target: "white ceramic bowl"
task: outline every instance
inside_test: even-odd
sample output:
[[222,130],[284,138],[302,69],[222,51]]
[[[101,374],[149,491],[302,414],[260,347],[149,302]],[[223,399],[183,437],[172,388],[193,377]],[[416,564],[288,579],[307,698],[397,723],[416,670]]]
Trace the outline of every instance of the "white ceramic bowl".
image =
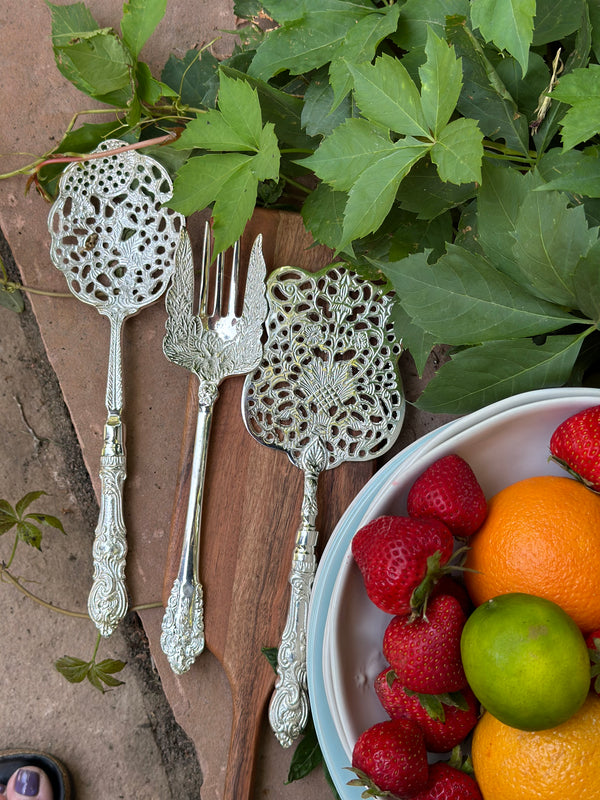
[[470,464],[488,497],[510,484],[529,476],[547,474],[566,474],[548,458],[550,436],[558,424],[581,409],[600,404],[600,390],[561,388],[535,391],[518,395],[461,418],[426,436],[401,452],[374,476],[349,507],[330,538],[320,563],[313,589],[308,632],[308,680],[313,718],[325,760],[342,800],[359,800],[362,789],[346,785],[352,775],[347,771],[355,741],[363,730],[386,717],[373,689],[373,680],[386,665],[381,650],[383,635],[391,617],[375,607],[367,597],[361,575],[351,555],[350,546],[354,534],[362,525],[383,514],[404,514],[407,493],[415,479],[427,466],[448,453],[456,452]]

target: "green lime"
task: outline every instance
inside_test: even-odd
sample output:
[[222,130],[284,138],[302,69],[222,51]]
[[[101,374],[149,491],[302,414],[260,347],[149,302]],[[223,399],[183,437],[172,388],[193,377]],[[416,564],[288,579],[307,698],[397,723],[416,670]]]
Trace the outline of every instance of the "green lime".
[[461,639],[461,654],[466,677],[473,691],[485,709],[500,721],[512,727],[530,731],[542,730],[553,727],[567,720],[582,706],[590,688],[590,658],[583,635],[569,615],[558,605],[548,600],[522,593],[511,593],[492,598],[475,609],[466,622]]

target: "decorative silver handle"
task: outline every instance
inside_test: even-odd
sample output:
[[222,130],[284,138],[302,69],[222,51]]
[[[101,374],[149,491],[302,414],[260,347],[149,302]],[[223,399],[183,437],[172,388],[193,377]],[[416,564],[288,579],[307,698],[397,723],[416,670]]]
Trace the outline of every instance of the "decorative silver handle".
[[315,547],[318,535],[315,525],[317,510],[316,498],[319,469],[304,472],[304,492],[301,515],[302,521],[297,533],[289,582],[291,591],[288,613],[278,652],[277,680],[269,708],[269,722],[282,747],[289,747],[307,725],[309,708],[306,659],[308,615],[311,591],[316,569]]
[[162,623],[161,647],[175,673],[181,674],[187,671],[204,648],[204,620],[203,591],[198,574],[199,551],[204,484],[213,407],[219,394],[217,388],[201,382],[199,389],[199,405],[194,446],[190,489],[184,537],[178,574],[172,587]]
[[125,584],[125,562],[127,550],[126,533],[123,517],[123,486],[126,476],[126,461],[123,426],[121,417],[123,400],[122,391],[121,340],[123,316],[110,317],[111,328],[106,401],[108,415],[104,430],[104,440],[100,463],[101,496],[99,517],[92,551],[94,566],[93,581],[88,600],[88,612],[102,636],[109,636],[127,611],[128,602]]

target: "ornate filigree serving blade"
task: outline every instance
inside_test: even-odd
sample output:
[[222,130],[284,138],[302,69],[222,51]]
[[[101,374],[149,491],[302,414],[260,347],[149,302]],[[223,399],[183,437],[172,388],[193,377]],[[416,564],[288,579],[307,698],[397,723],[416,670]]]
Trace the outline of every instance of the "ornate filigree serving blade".
[[392,299],[373,284],[349,270],[338,266],[313,274],[288,266],[272,272],[266,285],[269,310],[266,324],[267,339],[259,366],[245,380],[242,402],[246,428],[261,444],[286,451],[292,463],[304,471],[304,495],[290,578],[291,595],[287,619],[278,654],[278,677],[269,710],[270,724],[282,745],[289,746],[305,727],[309,710],[306,670],[306,640],[309,600],[316,567],[315,547],[318,534],[316,529],[318,477],[323,470],[333,468],[345,461],[363,461],[382,455],[395,442],[403,420],[405,405],[397,364],[400,347],[395,341],[390,316]]
[[121,140],[108,140],[98,147],[90,159],[68,165],[60,179],[58,196],[50,212],[48,224],[51,236],[51,256],[56,267],[63,272],[72,293],[107,317],[110,323],[110,341],[106,399],[107,416],[100,465],[101,493],[100,510],[93,548],[94,568],[93,584],[88,601],[89,614],[103,636],[109,636],[128,609],[125,583],[126,533],[123,517],[123,485],[127,474],[123,424],[122,331],[124,320],[160,297],[166,289],[174,267],[175,253],[185,218],[162,205],[171,197],[172,185],[167,172],[157,161],[136,151],[99,154],[124,148]]
[[[204,273],[199,314],[194,315],[194,268],[189,238],[184,234],[176,259],[177,267],[166,298],[168,316],[163,347],[165,355],[173,362],[184,367],[197,376],[199,404],[186,523],[179,570],[170,594],[162,625],[161,646],[174,672],[180,674],[188,670],[204,647],[203,592],[198,575],[198,560],[204,481],[213,407],[218,397],[218,385],[228,376],[247,373],[259,363],[262,350],[261,338],[267,309],[265,294],[266,267],[262,253],[262,237],[258,237],[253,246],[248,267],[242,312],[239,317],[233,308],[235,291],[231,292],[227,311],[217,308],[212,312],[207,312],[209,257],[207,253],[209,231],[207,225],[203,258]],[[237,256],[234,250],[234,265]]]

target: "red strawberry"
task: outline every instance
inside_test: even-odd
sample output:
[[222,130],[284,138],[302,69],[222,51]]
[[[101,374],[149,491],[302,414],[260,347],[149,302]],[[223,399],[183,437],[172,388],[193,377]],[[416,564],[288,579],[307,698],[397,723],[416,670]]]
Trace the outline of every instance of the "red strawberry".
[[591,687],[596,693],[600,694],[600,628],[588,634],[585,640],[590,654],[591,668]]
[[482,795],[474,778],[460,769],[454,767],[445,762],[440,761],[431,765],[428,784],[423,791],[413,796],[413,800],[482,800]]
[[464,740],[477,723],[478,715],[478,703],[471,689],[467,686],[458,693],[443,695],[416,694],[405,689],[396,677],[392,667],[387,667],[375,679],[375,691],[384,709],[392,719],[407,718],[414,720],[423,730],[427,751],[441,753],[450,751]]
[[387,793],[401,798],[410,797],[424,789],[427,783],[429,772],[428,760],[422,732],[416,723],[406,719],[379,722],[362,733],[355,744],[352,759],[352,767],[357,776],[348,785],[367,787],[362,797],[377,796]]
[[420,611],[427,599],[435,582],[443,572],[453,553],[453,537],[445,525],[437,520],[414,520],[407,517],[393,516],[382,516],[372,521],[357,531],[352,540],[352,554],[362,574],[367,593],[372,602],[385,612],[392,614],[408,614],[412,611]]
[[411,618],[399,616],[394,617],[387,627],[383,638],[383,654],[394,670],[402,685],[415,692],[427,694],[441,694],[460,690],[467,685],[460,654],[460,640],[466,617],[458,600],[450,595],[439,595],[430,599],[426,617]]
[[472,603],[464,585],[456,580],[448,574],[443,574],[433,588],[430,597],[433,597],[439,594],[446,594],[454,596],[459,602],[466,616],[470,614],[473,609]]
[[591,489],[600,493],[600,405],[579,412],[573,415],[559,425],[552,434],[550,442],[550,449],[551,457],[571,474]]
[[474,533],[482,524],[487,514],[487,503],[482,489],[471,467],[463,458],[456,454],[450,454],[435,461],[414,481],[407,498],[407,509],[410,516],[416,518],[436,518],[443,522],[457,538],[465,538]]

